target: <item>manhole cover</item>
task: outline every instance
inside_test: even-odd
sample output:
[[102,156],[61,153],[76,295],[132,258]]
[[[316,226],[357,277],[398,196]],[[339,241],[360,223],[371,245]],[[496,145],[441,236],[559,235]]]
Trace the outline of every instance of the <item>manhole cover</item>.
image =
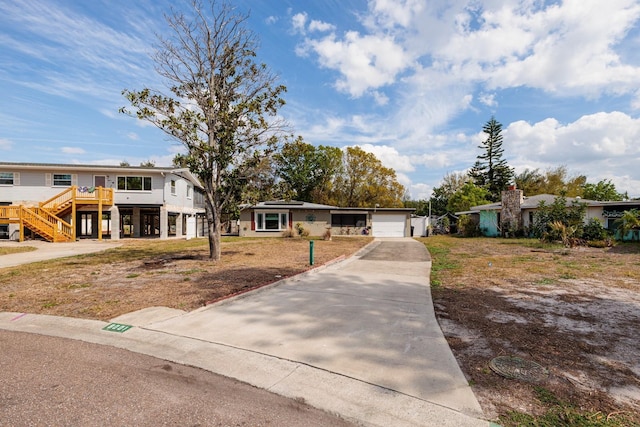
[[508,356],[503,356],[492,359],[489,364],[489,365],[492,370],[502,376],[511,379],[517,379],[532,382],[538,382],[546,379],[549,375],[549,371],[538,363],[522,359],[523,358]]

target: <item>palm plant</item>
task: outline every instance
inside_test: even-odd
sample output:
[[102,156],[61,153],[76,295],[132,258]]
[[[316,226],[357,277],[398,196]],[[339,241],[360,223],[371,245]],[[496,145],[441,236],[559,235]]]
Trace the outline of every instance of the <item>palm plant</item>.
[[632,209],[623,212],[623,214],[615,223],[619,226],[618,230],[620,231],[620,240],[624,240],[625,236],[631,232],[632,232],[631,240],[633,240],[635,235],[634,231],[637,229],[640,229],[640,211],[637,209]]

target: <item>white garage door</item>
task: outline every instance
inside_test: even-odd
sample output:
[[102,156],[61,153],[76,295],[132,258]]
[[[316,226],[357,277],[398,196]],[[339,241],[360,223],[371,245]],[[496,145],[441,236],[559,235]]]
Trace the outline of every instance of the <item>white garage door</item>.
[[405,227],[406,215],[402,215],[372,214],[372,235],[375,237],[405,237]]

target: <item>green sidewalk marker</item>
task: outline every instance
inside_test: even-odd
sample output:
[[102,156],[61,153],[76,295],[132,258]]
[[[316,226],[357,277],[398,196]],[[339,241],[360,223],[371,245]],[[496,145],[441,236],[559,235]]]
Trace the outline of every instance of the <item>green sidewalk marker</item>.
[[111,323],[101,329],[108,331],[122,333],[128,330],[134,326],[130,325],[116,323]]

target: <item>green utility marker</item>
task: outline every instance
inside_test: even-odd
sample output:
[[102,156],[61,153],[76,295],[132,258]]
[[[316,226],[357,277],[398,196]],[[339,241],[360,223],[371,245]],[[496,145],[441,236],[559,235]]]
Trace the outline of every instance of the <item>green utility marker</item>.
[[130,325],[116,323],[111,323],[101,329],[108,331],[122,333],[128,330],[134,326]]

